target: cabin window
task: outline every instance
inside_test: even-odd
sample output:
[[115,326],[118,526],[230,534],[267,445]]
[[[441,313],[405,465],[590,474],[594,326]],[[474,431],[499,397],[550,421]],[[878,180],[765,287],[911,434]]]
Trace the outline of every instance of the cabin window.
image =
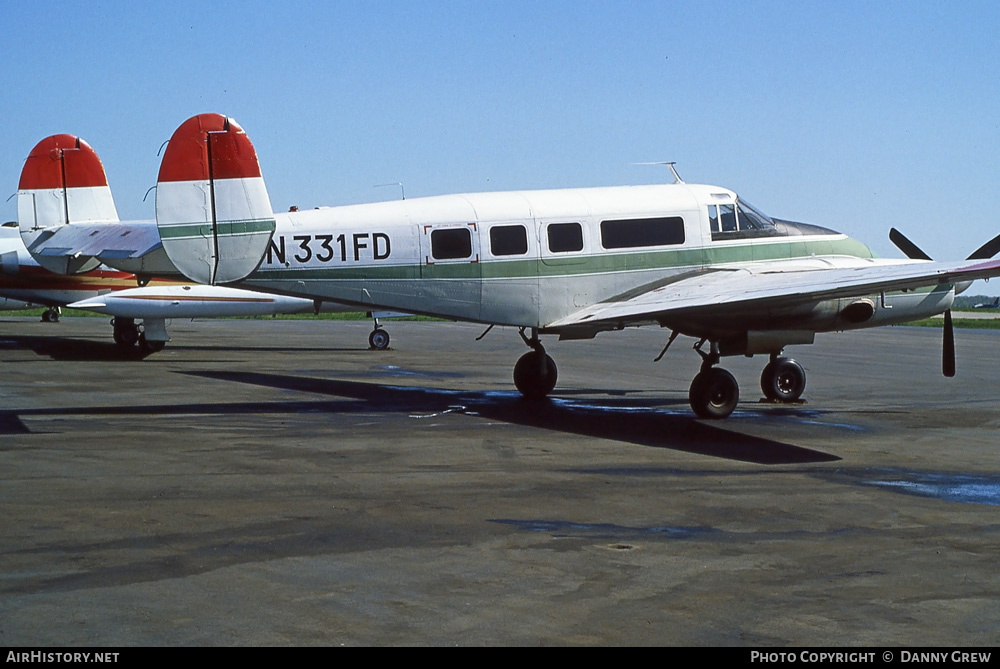
[[561,223],[557,224],[550,224],[547,228],[547,233],[549,250],[556,253],[563,252],[574,252],[583,250],[583,238],[582,227],[580,223]]
[[528,252],[527,233],[526,228],[521,225],[508,225],[504,226],[495,226],[490,229],[490,249],[494,256],[524,255]]
[[681,217],[662,217],[658,218],[612,220],[602,221],[601,226],[602,245],[606,249],[631,248],[681,244],[685,241],[684,222]]
[[451,228],[431,231],[431,250],[433,258],[440,260],[468,258],[472,255],[472,245],[471,230],[467,228]]

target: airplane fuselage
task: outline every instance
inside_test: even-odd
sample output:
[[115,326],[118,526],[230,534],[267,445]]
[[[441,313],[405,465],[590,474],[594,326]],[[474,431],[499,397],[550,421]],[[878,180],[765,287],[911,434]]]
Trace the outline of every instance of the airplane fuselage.
[[[477,322],[535,328],[569,337],[592,336],[597,330],[551,327],[589,304],[618,300],[699,272],[780,260],[790,269],[851,267],[889,261],[874,260],[868,247],[845,235],[821,227],[769,219],[738,200],[734,192],[711,186],[673,184],[663,185],[451,195],[274,214],[276,229],[259,269],[242,283],[250,288],[349,303],[364,309],[387,308]],[[858,298],[826,300],[792,309],[733,311],[732,318],[659,323],[695,336],[726,338],[750,329],[826,331],[899,322],[939,313],[950,306],[955,291],[949,286],[924,291],[873,296],[844,313]]]

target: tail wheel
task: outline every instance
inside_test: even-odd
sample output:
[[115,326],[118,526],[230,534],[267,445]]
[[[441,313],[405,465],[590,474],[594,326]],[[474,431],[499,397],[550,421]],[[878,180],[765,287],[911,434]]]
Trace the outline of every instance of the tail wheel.
[[765,366],[761,376],[761,388],[766,398],[776,401],[787,402],[793,402],[799,399],[804,391],[806,383],[805,371],[799,363],[792,358],[780,357],[775,359]]
[[371,349],[376,350],[384,350],[389,347],[390,337],[387,331],[380,328],[376,328],[369,334],[369,344]]
[[548,395],[555,387],[557,380],[557,368],[553,359],[545,353],[540,351],[532,351],[523,355],[514,366],[513,377],[515,385],[519,392],[527,399],[541,399]]
[[693,410],[700,418],[715,419],[723,419],[729,416],[736,408],[739,398],[739,388],[736,380],[731,373],[721,368],[713,367],[698,374],[692,382],[689,393],[689,399]]

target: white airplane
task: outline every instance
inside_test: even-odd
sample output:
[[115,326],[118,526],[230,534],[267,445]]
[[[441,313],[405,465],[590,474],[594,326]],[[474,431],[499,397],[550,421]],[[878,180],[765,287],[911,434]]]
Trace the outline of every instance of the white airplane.
[[1000,275],[1000,261],[988,260],[1000,245],[996,238],[962,262],[933,262],[897,231],[892,236],[911,260],[876,259],[865,245],[830,229],[768,217],[726,188],[677,182],[669,185],[461,194],[281,213],[272,212],[254,147],[238,123],[220,114],[201,114],[176,129],[163,156],[156,190],[156,224],[119,224],[104,183],[82,171],[60,182],[49,175],[73,173],[82,155],[72,150],[33,152],[26,162],[18,195],[19,224],[27,247],[42,264],[70,274],[100,262],[138,274],[174,271],[199,284],[231,285],[315,300],[334,301],[365,310],[388,309],[517,328],[530,350],[514,364],[514,384],[526,398],[545,398],[556,386],[557,369],[541,342],[543,334],[568,339],[592,338],[599,333],[652,323],[672,330],[663,352],[681,334],[695,338],[703,367],[690,386],[689,401],[698,417],[725,418],[738,406],[739,388],[732,374],[717,366],[723,356],[763,354],[770,358],[760,378],[763,395],[776,401],[798,401],[807,382],[801,364],[781,354],[786,346],[813,343],[815,333],[887,325],[945,312],[944,374],[954,375],[954,351],[950,309],[955,295],[974,280]]

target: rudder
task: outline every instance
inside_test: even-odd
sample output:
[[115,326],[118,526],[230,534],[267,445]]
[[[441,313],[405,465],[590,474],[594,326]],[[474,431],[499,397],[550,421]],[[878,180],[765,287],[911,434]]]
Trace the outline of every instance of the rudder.
[[255,150],[243,129],[234,120],[219,114],[209,113],[195,116],[181,124],[170,139],[159,172],[156,197],[156,219],[163,247],[171,261],[188,279],[205,284],[224,284],[244,279],[260,265],[275,228],[275,221]]
[[23,242],[38,263],[51,271],[63,274],[74,274],[92,270],[100,264],[97,260],[88,256],[74,258],[64,255],[47,255],[40,249],[44,242],[65,225],[84,223],[107,223],[119,220],[103,166],[96,152],[84,141],[74,135],[61,134],[50,136],[40,141],[29,154],[22,170],[18,190],[18,223]]

